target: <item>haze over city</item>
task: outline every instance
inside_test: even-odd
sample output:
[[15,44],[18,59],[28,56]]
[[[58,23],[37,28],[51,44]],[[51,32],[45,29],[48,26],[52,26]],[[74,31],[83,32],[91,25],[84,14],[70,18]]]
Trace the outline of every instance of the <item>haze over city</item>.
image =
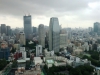
[[81,27],[85,28],[89,27],[93,27],[93,23],[97,21],[98,23],[100,18],[99,12],[100,14],[99,8],[100,10],[100,0],[41,0],[43,1],[39,0],[0,0],[0,24],[6,24],[12,27],[12,28],[19,27],[23,27],[23,17],[26,13],[26,15],[31,14],[32,16],[32,26],[34,26],[38,27],[38,25],[42,23],[43,24],[49,26],[49,23],[50,17],[54,16],[59,18],[59,24],[61,24],[63,28],[66,27],[73,27],[71,28],[77,27]]

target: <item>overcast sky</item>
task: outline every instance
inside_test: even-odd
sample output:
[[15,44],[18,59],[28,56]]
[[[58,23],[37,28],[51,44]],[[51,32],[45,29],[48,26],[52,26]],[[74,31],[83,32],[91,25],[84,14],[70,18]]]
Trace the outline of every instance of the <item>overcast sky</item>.
[[0,0],[0,24],[5,24],[11,26],[12,28],[19,27],[23,27],[23,17],[26,13],[26,15],[31,14],[32,16],[32,26],[34,26],[38,27],[38,25],[42,23],[43,24],[48,26],[49,24],[50,17],[58,17],[59,21],[59,24],[61,24],[63,28],[66,27],[93,27],[93,23],[97,21],[98,22],[100,22],[99,19],[100,21],[100,0]]

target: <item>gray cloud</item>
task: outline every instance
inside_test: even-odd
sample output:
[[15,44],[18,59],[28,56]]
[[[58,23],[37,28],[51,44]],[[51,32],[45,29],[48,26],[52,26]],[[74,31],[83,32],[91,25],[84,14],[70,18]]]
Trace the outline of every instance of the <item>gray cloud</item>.
[[[58,13],[63,12],[73,12],[82,10],[88,8],[88,4],[89,2],[93,2],[94,0],[73,0],[74,1],[70,0],[0,0],[0,14],[6,14],[10,15],[8,14],[12,15],[16,16],[15,15],[19,16],[17,15],[22,15],[26,13],[30,13],[34,15],[47,15],[52,13],[52,14],[54,13],[50,10],[54,10],[56,12],[60,12]],[[99,1],[97,0],[95,0],[95,1]]]
[[[90,20],[94,22],[95,21],[97,20],[97,22],[99,18],[100,20],[99,12],[100,14],[100,11],[97,10],[100,10],[100,8],[99,8],[100,6],[96,8],[94,9],[90,9],[89,5],[87,4],[95,2],[100,2],[100,0],[0,0],[0,16],[2,16],[2,20],[6,20],[4,19],[8,17],[6,16],[12,16],[16,18],[21,19],[22,22],[22,16],[29,13],[31,14],[33,19],[44,19],[41,17],[37,17],[39,16],[43,16],[47,17],[48,20],[49,17],[56,16],[62,18],[59,20],[63,19],[63,21],[61,22],[66,23],[66,19],[70,21],[69,22],[81,21],[82,22],[83,20],[87,20],[91,21]],[[65,17],[65,16],[69,17],[67,16],[71,17],[70,19]],[[90,12],[89,13],[85,13],[88,11],[90,10]]]

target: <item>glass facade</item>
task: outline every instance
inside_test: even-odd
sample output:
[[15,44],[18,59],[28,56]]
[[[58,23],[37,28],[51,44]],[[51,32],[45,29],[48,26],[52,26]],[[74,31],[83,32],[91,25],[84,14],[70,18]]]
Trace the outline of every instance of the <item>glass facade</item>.
[[54,52],[59,52],[60,44],[60,30],[58,18],[54,17],[52,18],[50,18],[50,22],[49,29],[50,27],[49,32],[49,50],[54,50]]
[[32,28],[31,19],[31,15],[27,16],[24,16],[24,32],[27,39],[28,39],[28,37],[31,33],[32,35]]

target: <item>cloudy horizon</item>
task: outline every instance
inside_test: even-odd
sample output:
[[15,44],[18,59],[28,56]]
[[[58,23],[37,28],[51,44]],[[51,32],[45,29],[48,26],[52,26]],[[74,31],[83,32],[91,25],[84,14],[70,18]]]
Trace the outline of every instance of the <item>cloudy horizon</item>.
[[72,0],[74,1],[70,0],[41,0],[43,1],[39,0],[0,0],[0,24],[5,24],[11,26],[12,28],[19,27],[23,27],[23,17],[26,13],[27,16],[28,14],[32,15],[32,26],[34,26],[38,27],[39,24],[43,24],[48,26],[49,25],[49,21],[51,17],[58,17],[59,21],[59,24],[61,24],[63,28],[66,27],[73,27],[71,28],[78,27],[82,27],[84,28],[89,27],[93,27],[93,23],[96,22],[100,22],[99,19],[100,21],[100,14],[99,16],[100,10],[99,12],[100,8],[100,0]]

